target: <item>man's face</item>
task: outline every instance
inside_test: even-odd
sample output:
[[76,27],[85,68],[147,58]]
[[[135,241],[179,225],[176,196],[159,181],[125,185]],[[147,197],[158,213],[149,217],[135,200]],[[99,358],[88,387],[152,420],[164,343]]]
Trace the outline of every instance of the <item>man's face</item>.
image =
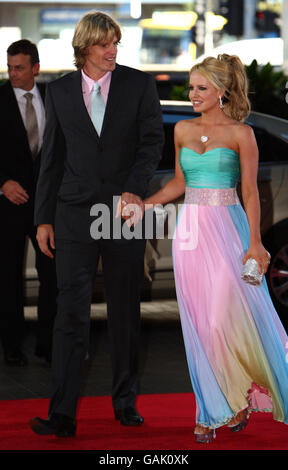
[[21,53],[13,56],[9,55],[7,56],[8,73],[9,77],[12,87],[16,88],[20,88],[24,90],[28,91],[32,89],[34,85],[34,78],[39,72],[39,63],[32,65],[30,56],[25,54]]
[[116,65],[116,61],[118,41],[115,35],[112,41],[102,41],[101,43],[88,47],[86,57],[84,68],[85,72],[92,78],[98,79],[105,75],[106,72],[114,70]]

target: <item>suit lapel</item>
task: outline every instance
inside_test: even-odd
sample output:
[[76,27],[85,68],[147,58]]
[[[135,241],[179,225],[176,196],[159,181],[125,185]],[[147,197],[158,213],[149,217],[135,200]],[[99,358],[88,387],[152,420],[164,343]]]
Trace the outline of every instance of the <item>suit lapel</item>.
[[112,73],[111,80],[108,97],[106,107],[103,123],[101,134],[102,135],[108,126],[110,121],[113,117],[115,113],[116,109],[119,104],[119,98],[121,95],[121,88],[123,85],[123,75],[121,72],[121,67],[117,64],[115,69]]
[[28,141],[26,129],[23,121],[17,101],[15,94],[11,85],[9,81],[9,86],[8,88],[9,92],[8,96],[9,108],[9,113],[12,119],[13,123],[13,125],[17,131],[17,135],[20,137],[21,135],[21,140],[26,143],[25,144],[27,153],[31,154],[29,143]]
[[37,83],[37,87],[39,91],[41,98],[43,102],[44,104],[45,102],[46,86],[45,84],[41,83]]
[[82,77],[81,70],[78,70],[71,75],[72,80],[71,95],[71,99],[74,104],[77,118],[78,122],[80,122],[82,127],[91,135],[98,140],[99,137],[95,129],[88,112],[84,101],[82,87]]

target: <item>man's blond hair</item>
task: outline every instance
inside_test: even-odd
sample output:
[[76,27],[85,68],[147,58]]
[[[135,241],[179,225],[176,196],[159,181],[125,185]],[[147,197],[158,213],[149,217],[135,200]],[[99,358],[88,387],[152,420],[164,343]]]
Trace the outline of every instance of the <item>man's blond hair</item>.
[[83,16],[79,21],[76,26],[72,43],[74,50],[75,65],[79,69],[83,68],[86,60],[87,48],[93,45],[99,44],[103,41],[107,41],[109,42],[113,40],[114,36],[116,36],[118,43],[121,39],[121,32],[119,24],[104,12],[92,11]]

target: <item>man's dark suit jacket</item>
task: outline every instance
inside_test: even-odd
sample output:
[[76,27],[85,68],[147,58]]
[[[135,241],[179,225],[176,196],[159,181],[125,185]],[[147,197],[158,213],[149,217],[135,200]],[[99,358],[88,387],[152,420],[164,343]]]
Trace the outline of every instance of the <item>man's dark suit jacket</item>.
[[158,165],[162,153],[163,135],[162,119],[159,100],[154,78],[149,74],[124,66],[117,65],[112,75],[105,115],[100,138],[95,130],[86,108],[83,98],[80,70],[71,73],[47,85],[46,102],[47,122],[44,138],[41,169],[37,188],[35,216],[35,224],[50,224],[55,225],[56,238],[87,242],[92,241],[90,234],[90,227],[92,220],[90,213],[91,206],[96,203],[107,203],[111,208],[113,196],[128,192],[145,197],[150,179]]
[[[28,193],[30,198],[28,202],[18,206],[10,202],[4,195],[0,195],[0,207],[1,223],[8,223],[16,224],[28,221],[29,218],[33,217],[33,202],[36,185],[37,177],[39,173],[40,161],[40,151],[34,162],[30,149],[26,131],[17,102],[13,89],[9,81],[0,87],[0,104],[1,108],[0,119],[1,150],[0,161],[0,188],[6,181],[11,179],[17,181]],[[41,84],[38,86],[43,102],[45,93],[45,86]]]
[[[16,351],[21,348],[23,336],[24,317],[23,304],[23,262],[25,251],[25,239],[28,234],[36,251],[36,265],[40,284],[38,302],[38,320],[36,354],[46,355],[48,360],[50,354],[51,346],[52,329],[56,312],[56,297],[57,293],[55,263],[41,252],[36,243],[34,223],[34,204],[37,179],[39,172],[41,155],[40,151],[34,160],[31,153],[26,131],[12,86],[9,82],[0,87],[0,140],[1,144],[0,159],[0,187],[8,180],[12,179],[18,182],[29,194],[28,202],[18,205],[12,203],[1,193],[0,198],[0,257],[1,261],[0,284],[1,301],[0,332],[5,354]],[[39,84],[38,86],[43,102],[44,100],[45,85]]]

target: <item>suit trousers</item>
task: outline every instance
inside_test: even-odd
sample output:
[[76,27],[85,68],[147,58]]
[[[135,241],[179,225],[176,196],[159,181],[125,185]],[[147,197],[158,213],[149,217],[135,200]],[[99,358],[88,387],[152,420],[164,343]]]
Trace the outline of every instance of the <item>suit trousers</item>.
[[110,354],[112,363],[113,380],[112,387],[112,404],[115,409],[120,409],[129,406],[134,406],[136,397],[138,361],[140,333],[140,294],[143,277],[144,265],[145,240],[134,239],[130,240],[98,240],[88,244],[56,239],[56,263],[59,295],[58,300],[58,312],[55,322],[53,340],[52,369],[52,392],[49,409],[49,416],[53,413],[60,413],[75,419],[85,356],[89,347],[89,333],[92,293],[100,255],[102,261],[106,299]]
[[21,349],[22,342],[24,334],[24,275],[25,249],[28,236],[31,240],[35,250],[36,266],[39,281],[37,334],[36,345],[36,351],[40,352],[48,357],[51,351],[53,325],[57,309],[56,299],[57,295],[56,267],[55,262],[46,256],[40,251],[36,238],[36,230],[32,223],[28,221],[24,221],[21,223],[6,223],[4,227],[0,229],[0,250],[1,264],[0,277],[1,309],[0,318],[1,336],[4,352],[14,351]]

